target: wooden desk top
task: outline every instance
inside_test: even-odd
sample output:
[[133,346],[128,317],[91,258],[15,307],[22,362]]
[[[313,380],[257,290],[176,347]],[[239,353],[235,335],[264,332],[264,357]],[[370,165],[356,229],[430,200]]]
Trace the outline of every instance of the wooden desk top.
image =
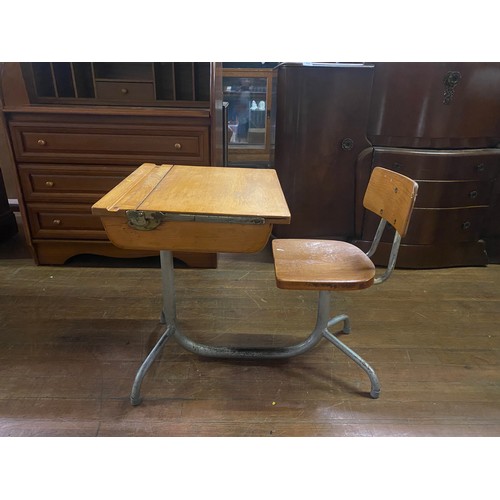
[[267,222],[275,224],[288,224],[290,220],[290,213],[275,170],[271,169],[201,166],[169,165],[157,165],[146,162],[92,206],[92,213],[99,216],[122,215],[128,210],[157,211],[167,213],[176,213],[201,215],[254,216],[265,218]]

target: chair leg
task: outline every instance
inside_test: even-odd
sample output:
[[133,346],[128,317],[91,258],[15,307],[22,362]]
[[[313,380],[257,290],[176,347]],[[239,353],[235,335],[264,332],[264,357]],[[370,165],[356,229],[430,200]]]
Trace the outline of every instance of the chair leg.
[[[326,329],[323,332],[323,337],[332,343],[336,347],[356,363],[359,367],[363,369],[370,379],[371,387],[370,396],[375,399],[379,398],[380,392],[380,384],[377,376],[373,368],[360,356],[354,351],[348,347],[336,337]],[[344,326],[342,331],[345,333],[350,333],[350,321],[348,316],[344,314],[333,317],[328,322],[328,327],[332,326],[344,320]],[[323,291],[319,294],[329,293],[330,292]]]
[[335,316],[328,321],[327,328],[333,326],[342,321],[344,322],[344,325],[341,333],[348,334],[351,332],[350,321],[349,317],[345,314]]

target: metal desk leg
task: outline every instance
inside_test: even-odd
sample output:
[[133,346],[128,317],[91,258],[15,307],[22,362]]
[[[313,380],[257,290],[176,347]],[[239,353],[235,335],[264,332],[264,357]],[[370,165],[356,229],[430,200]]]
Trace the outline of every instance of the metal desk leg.
[[169,325],[156,344],[144,361],[138,371],[135,378],[132,389],[130,399],[132,405],[136,406],[140,404],[142,400],[140,393],[142,382],[149,368],[160,352],[166,342],[175,332],[175,325]]
[[173,324],[175,325],[176,319],[176,299],[174,275],[173,255],[171,251],[161,251],[160,254],[161,272],[162,282],[162,295],[163,305],[161,315],[162,323]]
[[131,404],[135,406],[140,404],[142,400],[140,393],[142,382],[148,370],[156,358],[160,353],[164,345],[174,334],[176,330],[176,306],[174,276],[173,256],[171,251],[161,251],[160,254],[162,285],[162,292],[163,304],[161,316],[161,322],[166,324],[166,329],[144,361],[138,371],[135,378],[132,389],[130,398]]

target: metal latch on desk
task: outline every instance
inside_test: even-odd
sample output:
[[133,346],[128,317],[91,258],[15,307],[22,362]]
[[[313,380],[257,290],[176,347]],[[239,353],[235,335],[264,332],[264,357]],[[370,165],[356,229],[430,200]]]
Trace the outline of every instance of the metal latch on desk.
[[126,214],[129,226],[137,230],[149,231],[154,229],[159,226],[162,222],[194,222],[217,223],[234,224],[257,225],[262,225],[266,223],[265,219],[261,217],[245,216],[202,215],[158,212],[156,211],[149,211],[127,210]]

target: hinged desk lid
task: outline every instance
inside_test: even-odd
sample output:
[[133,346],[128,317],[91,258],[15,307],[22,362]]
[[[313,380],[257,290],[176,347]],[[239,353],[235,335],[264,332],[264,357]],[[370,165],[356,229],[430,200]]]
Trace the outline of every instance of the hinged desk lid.
[[141,211],[179,214],[208,215],[238,217],[262,217],[268,223],[290,223],[290,213],[275,170],[271,169],[173,165],[158,165],[145,163],[136,170],[96,203],[92,207],[93,214],[101,216],[119,215],[124,217],[127,211]]

